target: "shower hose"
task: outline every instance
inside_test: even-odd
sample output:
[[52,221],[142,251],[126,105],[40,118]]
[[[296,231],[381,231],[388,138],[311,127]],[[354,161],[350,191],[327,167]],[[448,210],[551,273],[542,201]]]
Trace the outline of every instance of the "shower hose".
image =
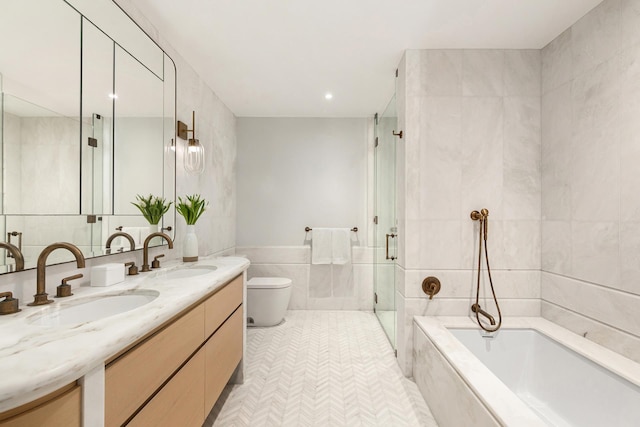
[[[495,292],[491,274],[487,245],[488,213],[488,209],[482,209],[480,212],[474,211],[470,214],[473,220],[478,220],[480,224],[479,231],[479,248],[478,255],[477,278],[476,296],[475,303],[472,307],[472,310],[475,314],[478,325],[486,332],[495,332],[501,327],[502,319],[501,311],[499,305]],[[479,298],[481,274],[481,266],[483,246],[484,241],[484,249],[487,271],[492,294],[498,313],[498,324],[494,325],[495,322],[492,316],[482,310],[479,304]],[[492,322],[491,328],[487,326],[480,321],[480,314],[486,315]]]

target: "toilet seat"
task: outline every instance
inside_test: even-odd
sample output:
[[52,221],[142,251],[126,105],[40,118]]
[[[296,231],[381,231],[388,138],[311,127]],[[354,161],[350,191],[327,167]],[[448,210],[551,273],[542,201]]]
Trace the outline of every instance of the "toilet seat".
[[279,277],[255,277],[247,281],[247,289],[277,289],[290,287],[292,282],[291,279]]

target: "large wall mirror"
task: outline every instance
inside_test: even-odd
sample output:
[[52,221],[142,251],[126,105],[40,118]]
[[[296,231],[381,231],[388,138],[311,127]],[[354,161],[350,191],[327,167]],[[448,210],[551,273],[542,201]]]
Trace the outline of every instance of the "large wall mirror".
[[[120,229],[133,235],[138,250],[149,233],[163,229],[171,235],[175,222],[175,211],[171,208],[157,226],[150,225],[133,204],[137,195],[163,197],[170,202],[175,200],[175,153],[172,149],[175,136],[175,64],[112,0],[3,0],[0,22],[0,113],[1,173],[0,228],[2,239],[20,247],[25,257],[25,268],[34,268],[38,255],[45,246],[56,241],[66,241],[76,244],[88,258],[103,255],[107,238]],[[0,273],[13,272],[14,260],[0,248]],[[64,251],[54,251],[47,263],[58,263],[72,260],[72,255]],[[110,252],[130,250],[129,242],[117,237],[112,243]]]

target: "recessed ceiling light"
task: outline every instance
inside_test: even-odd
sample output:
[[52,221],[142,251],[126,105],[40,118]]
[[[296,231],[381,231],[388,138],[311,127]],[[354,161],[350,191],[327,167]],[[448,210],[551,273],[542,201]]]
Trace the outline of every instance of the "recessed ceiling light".
[[107,96],[110,96],[108,97],[112,99],[116,99],[118,98],[117,94],[113,93],[111,93]]
[[329,100],[333,98],[333,95],[330,93],[326,93],[325,95],[325,99]]

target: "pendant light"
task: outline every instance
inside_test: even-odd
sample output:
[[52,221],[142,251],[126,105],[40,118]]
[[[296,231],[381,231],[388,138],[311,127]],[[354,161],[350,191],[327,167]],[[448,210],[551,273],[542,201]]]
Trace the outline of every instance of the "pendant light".
[[[205,161],[204,148],[196,137],[195,128],[195,111],[192,112],[192,129],[188,129],[187,125],[180,121],[178,121],[178,137],[188,141],[184,156],[184,167],[187,173],[196,175],[204,173]],[[188,138],[188,133],[192,132],[192,138]]]

